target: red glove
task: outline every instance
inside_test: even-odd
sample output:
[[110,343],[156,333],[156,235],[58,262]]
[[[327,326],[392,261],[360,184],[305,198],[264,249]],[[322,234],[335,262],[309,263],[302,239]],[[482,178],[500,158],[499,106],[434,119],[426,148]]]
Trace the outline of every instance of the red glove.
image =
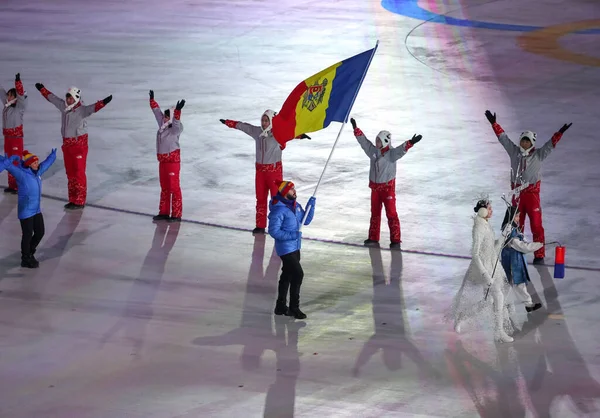
[[238,122],[237,121],[229,120],[220,119],[220,122],[226,125],[227,127],[232,128],[236,128]]

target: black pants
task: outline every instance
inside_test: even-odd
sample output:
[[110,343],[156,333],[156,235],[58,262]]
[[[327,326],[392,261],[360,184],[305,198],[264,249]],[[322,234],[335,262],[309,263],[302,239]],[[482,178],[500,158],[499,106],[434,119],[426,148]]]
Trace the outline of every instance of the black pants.
[[278,295],[277,304],[285,304],[287,299],[288,289],[290,296],[289,308],[299,308],[299,304],[300,290],[303,279],[303,270],[300,264],[300,249],[292,253],[286,254],[280,257],[282,261],[282,273],[280,277],[278,289]]
[[20,220],[22,231],[21,251],[23,257],[31,256],[35,251],[45,233],[43,215],[40,213],[28,218]]

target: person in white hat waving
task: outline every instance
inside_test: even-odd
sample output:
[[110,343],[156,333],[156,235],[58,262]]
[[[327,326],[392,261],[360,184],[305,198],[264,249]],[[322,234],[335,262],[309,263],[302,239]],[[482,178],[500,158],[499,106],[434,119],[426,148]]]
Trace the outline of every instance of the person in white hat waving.
[[368,239],[364,241],[364,246],[379,246],[382,205],[385,207],[390,233],[390,248],[399,250],[401,243],[401,229],[396,207],[396,198],[395,185],[397,161],[401,158],[417,143],[422,139],[422,135],[414,135],[411,139],[404,142],[398,147],[391,147],[391,133],[387,131],[381,131],[377,136],[375,145],[369,141],[362,131],[357,126],[355,119],[351,117],[351,122],[356,138],[363,150],[370,159],[369,187],[371,188],[371,213]]
[[[486,110],[485,115],[492,127],[499,141],[508,154],[511,162],[511,189],[524,187],[518,198],[513,196],[513,204],[518,206],[518,210],[522,215],[519,222],[519,229],[523,232],[526,215],[529,219],[534,242],[545,243],[545,235],[542,220],[542,215],[540,195],[541,177],[540,170],[543,162],[551,153],[566,131],[573,123],[565,124],[540,148],[536,148],[537,136],[535,132],[529,131],[522,132],[519,138],[519,145],[514,144],[496,120],[496,114]],[[543,263],[545,255],[545,246],[543,246],[534,253],[534,265]]]
[[66,173],[68,180],[68,193],[69,203],[65,204],[65,209],[81,209],[86,205],[87,191],[87,184],[86,169],[88,149],[88,135],[86,119],[106,106],[113,99],[111,95],[90,105],[84,105],[81,99],[81,90],[76,87],[69,88],[65,95],[64,100],[53,94],[40,83],[34,84],[42,95],[62,113],[61,124],[61,132],[63,139],[62,148]]

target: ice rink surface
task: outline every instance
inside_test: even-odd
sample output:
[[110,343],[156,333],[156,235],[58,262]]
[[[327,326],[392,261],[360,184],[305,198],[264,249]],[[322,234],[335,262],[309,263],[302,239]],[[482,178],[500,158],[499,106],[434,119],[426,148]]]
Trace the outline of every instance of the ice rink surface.
[[[597,110],[600,87],[600,7],[595,1],[357,1],[123,1],[85,2],[65,0],[16,2],[0,3],[0,84],[8,89],[19,71],[30,98],[25,120],[25,147],[42,157],[59,147],[57,162],[44,177],[46,235],[39,248],[40,269],[21,270],[15,195],[0,195],[0,416],[13,417],[562,417],[600,416],[599,252],[600,176]],[[292,89],[302,80],[332,64],[373,47],[381,42],[351,114],[370,139],[383,129],[391,131],[396,146],[418,132],[424,137],[398,164],[397,191],[404,253],[362,249],[369,221],[368,160],[346,125],[318,192],[315,220],[304,229],[302,305],[309,319],[293,322],[271,315],[280,265],[270,237],[253,237],[249,232],[254,226],[254,146],[252,139],[219,123],[220,117],[258,124],[265,108],[279,109]],[[566,248],[567,278],[553,279],[553,247],[548,248],[545,266],[530,266],[530,291],[545,307],[527,318],[521,304],[519,329],[513,344],[494,345],[490,333],[475,330],[459,335],[443,320],[469,261],[473,207],[478,195],[488,192],[497,210],[492,222],[498,234],[503,213],[502,193],[509,192],[509,159],[483,115],[489,108],[514,141],[523,130],[537,131],[539,146],[565,123],[573,123],[542,168],[542,202],[546,241],[560,241]],[[72,84],[82,89],[83,101],[88,104],[113,94],[113,102],[89,119],[88,206],[81,212],[63,212],[67,189],[60,145],[60,113],[34,89],[37,81],[61,97]],[[155,146],[156,123],[148,105],[149,88],[164,109],[184,97],[181,172],[185,221],[179,225],[153,224],[148,216],[158,213],[159,186]],[[296,182],[300,201],[304,204],[313,191],[341,124],[335,123],[306,140],[289,142],[284,154],[284,178]],[[382,244],[387,244],[387,225],[382,223]]]

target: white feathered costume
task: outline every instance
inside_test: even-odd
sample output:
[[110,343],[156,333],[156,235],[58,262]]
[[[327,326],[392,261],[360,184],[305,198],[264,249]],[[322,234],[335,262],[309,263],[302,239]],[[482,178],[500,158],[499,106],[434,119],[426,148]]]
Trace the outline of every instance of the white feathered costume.
[[[508,309],[505,303],[505,297],[510,287],[507,280],[505,272],[498,257],[505,240],[505,234],[510,232],[510,224],[504,232],[503,230],[502,237],[496,240],[493,228],[486,218],[488,214],[487,205],[490,201],[484,200],[477,203],[472,234],[473,240],[471,262],[464,277],[463,282],[454,300],[452,311],[456,332],[461,332],[461,328],[468,320],[476,317],[482,319],[492,320],[495,332],[495,338],[502,342],[510,342],[514,340],[507,334],[512,334],[513,328],[510,321]],[[490,291],[486,300],[483,299],[489,286]],[[483,315],[486,311],[492,315]]]

